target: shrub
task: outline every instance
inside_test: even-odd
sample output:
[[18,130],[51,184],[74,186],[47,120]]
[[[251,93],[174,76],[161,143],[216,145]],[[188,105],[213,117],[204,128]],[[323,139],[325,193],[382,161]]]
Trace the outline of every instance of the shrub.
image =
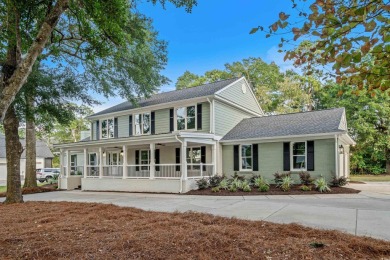
[[232,177],[233,179],[237,179],[242,181],[243,180],[246,178],[243,176],[239,176],[236,171]]
[[323,192],[327,192],[331,191],[331,190],[328,185],[325,179],[326,178],[321,177],[319,178],[314,181],[315,188],[322,193]]
[[210,190],[213,192],[220,192],[220,191],[219,187],[214,187]]
[[270,188],[268,184],[262,184],[261,187],[260,185],[258,190],[261,192],[265,192],[269,191]]
[[237,179],[233,179],[230,185],[230,186],[235,187],[238,191],[238,189],[242,189],[242,184],[243,182],[241,180]]
[[218,187],[221,189],[226,190],[228,190],[229,186],[229,181],[225,178],[221,180]]
[[278,185],[283,191],[289,191],[291,187],[294,182],[290,176],[291,175],[287,175],[283,177],[281,181]]
[[341,187],[346,185],[347,183],[347,179],[344,177],[339,177],[341,178],[334,177],[331,183],[332,186],[335,187]]
[[309,172],[303,172],[299,173],[299,176],[301,184],[306,185],[306,186],[311,184],[313,180],[311,177]]
[[216,175],[209,178],[209,186],[211,187],[215,187],[219,186],[220,183],[224,178],[225,177]]
[[277,173],[274,174],[274,181],[276,185],[280,185],[282,182],[283,178],[287,176],[289,177],[291,176],[290,172],[282,173],[281,174],[277,172]]
[[241,189],[245,192],[250,192],[251,190],[249,182],[245,180],[246,181],[243,181],[241,185]]
[[238,189],[234,186],[231,185],[229,188],[229,191],[232,192],[237,192]]
[[253,174],[251,178],[249,179],[249,183],[251,186],[255,186],[255,180],[261,177],[260,175]]
[[300,185],[300,190],[305,191],[311,191],[311,187],[310,186],[302,185],[301,187]]
[[261,176],[257,177],[254,181],[253,186],[258,187],[258,188],[265,185],[268,186],[269,186],[269,184],[267,180]]
[[204,178],[197,180],[196,183],[198,187],[199,190],[205,189],[209,187],[209,184],[207,179],[205,178]]

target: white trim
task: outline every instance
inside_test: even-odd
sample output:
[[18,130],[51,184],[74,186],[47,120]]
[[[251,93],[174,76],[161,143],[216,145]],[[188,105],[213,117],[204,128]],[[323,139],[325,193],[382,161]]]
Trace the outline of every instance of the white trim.
[[245,77],[244,78],[244,79],[252,95],[252,96],[256,102],[258,106],[258,107],[260,110],[262,115],[264,115],[264,112],[261,107],[256,96],[253,91],[249,83]]
[[[132,116],[132,130],[133,136],[144,136],[151,135],[151,115],[152,111],[148,110],[141,113],[135,113],[131,114]],[[149,114],[149,127],[150,125],[149,133],[146,133],[145,135],[143,128],[144,122],[143,117],[144,119],[144,114]],[[140,134],[136,134],[136,123],[135,125],[136,120],[135,117],[137,115],[141,115],[141,121],[140,128],[142,133]],[[142,125],[142,129],[141,127]]]
[[[175,106],[174,109],[174,131],[198,131],[197,128],[198,121],[197,118],[197,105],[198,103],[194,104],[191,104],[183,106]],[[189,107],[194,107],[195,109],[195,113],[194,117],[195,123],[195,127],[192,129],[187,129],[187,108]],[[177,110],[181,108],[185,108],[185,118],[184,116],[185,122],[185,129],[182,129],[178,130],[177,125]]]
[[212,102],[212,121],[210,121],[210,129],[212,126],[212,133],[215,134],[215,120],[216,122],[215,117],[215,99],[213,99]]
[[[106,118],[99,119],[99,138],[103,140],[112,139],[116,138],[115,137],[115,117],[104,117]],[[107,137],[102,138],[102,129],[103,131],[102,123],[103,121],[107,121],[106,126],[107,133]],[[114,129],[113,137],[110,137],[109,132],[109,127],[108,120],[112,120],[113,124],[113,131]]]
[[[290,171],[294,172],[307,171],[307,141],[297,141],[293,142],[290,142]],[[295,169],[294,170],[293,163],[293,156],[294,158],[293,151],[293,147],[294,143],[305,143],[305,168]]]
[[[253,144],[240,144],[239,147],[239,171],[242,172],[248,172],[253,171]],[[242,147],[243,145],[247,146],[251,146],[251,159],[252,163],[251,165],[251,169],[243,169],[242,166]],[[246,155],[245,158],[247,158]]]
[[232,101],[219,96],[216,96],[215,98],[216,100],[239,109],[251,114],[257,117],[263,116],[263,115],[248,109],[242,106],[237,104]]
[[232,86],[236,83],[243,79],[245,77],[240,77],[242,78],[239,78],[235,81],[226,86],[214,93],[216,95],[220,94],[222,92],[228,88]]
[[339,177],[339,153],[338,149],[339,151],[338,139],[338,135],[335,135],[335,175],[338,179]]

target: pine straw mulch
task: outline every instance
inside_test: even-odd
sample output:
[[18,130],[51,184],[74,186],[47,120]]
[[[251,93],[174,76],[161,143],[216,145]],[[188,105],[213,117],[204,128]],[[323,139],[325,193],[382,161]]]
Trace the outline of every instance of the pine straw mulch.
[[[22,194],[30,194],[46,192],[58,191],[57,184],[47,184],[43,186],[40,186],[32,188],[22,188]],[[0,197],[6,197],[6,192],[2,192],[1,194],[0,192]]]
[[241,196],[262,195],[297,195],[320,194],[350,194],[359,193],[360,191],[355,189],[342,187],[331,187],[331,192],[322,193],[318,191],[313,187],[310,191],[302,191],[300,188],[301,185],[293,185],[289,191],[282,191],[280,188],[271,183],[269,191],[265,192],[258,191],[258,189],[254,188],[249,192],[239,191],[235,192],[231,192],[228,190],[221,190],[218,192],[214,192],[209,188],[201,190],[191,190],[183,195],[200,195],[223,196]]
[[226,218],[200,213],[166,213],[150,212],[132,208],[123,208],[111,205],[62,202],[28,202],[23,204],[11,205],[0,205],[0,258],[5,259],[272,259],[390,259],[390,242],[364,237],[359,237],[336,231],[318,230],[294,224],[276,224],[263,221],[252,221]]

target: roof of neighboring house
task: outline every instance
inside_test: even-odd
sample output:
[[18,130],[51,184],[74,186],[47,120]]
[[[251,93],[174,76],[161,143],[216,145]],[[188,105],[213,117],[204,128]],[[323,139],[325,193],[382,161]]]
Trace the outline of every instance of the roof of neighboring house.
[[333,109],[315,111],[295,113],[257,117],[244,119],[239,123],[221,139],[224,141],[228,141],[263,138],[282,137],[286,136],[309,135],[326,133],[345,132],[342,128],[341,130],[340,125],[344,112],[344,108],[337,108]]
[[237,80],[239,78],[233,78],[231,79],[223,80],[194,87],[155,94],[149,98],[140,100],[137,105],[127,101],[94,114],[89,117],[102,115],[132,109],[138,107],[144,107],[161,104],[184,100],[193,98],[209,96],[214,94],[225,87]]
[[[36,157],[45,158],[53,158],[54,156],[49,148],[46,144],[45,142],[38,140],[36,142]],[[0,135],[0,158],[5,158],[6,156],[6,151],[5,136],[1,134]],[[20,139],[20,141],[23,147],[25,148],[25,139]],[[26,150],[24,150],[21,156],[22,159],[26,158],[25,151]]]

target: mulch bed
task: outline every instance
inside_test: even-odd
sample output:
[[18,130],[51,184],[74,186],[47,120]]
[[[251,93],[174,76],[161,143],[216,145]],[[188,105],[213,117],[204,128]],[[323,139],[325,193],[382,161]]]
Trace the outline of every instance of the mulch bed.
[[[57,184],[47,184],[47,185],[35,187],[36,188],[22,188],[22,194],[32,194],[37,193],[48,192],[57,191]],[[1,194],[0,192],[0,197],[6,197],[6,192],[2,192]]]
[[299,187],[301,185],[293,185],[290,191],[285,192],[275,185],[271,184],[268,192],[259,192],[256,188],[252,188],[252,192],[242,192],[244,191],[231,192],[227,190],[221,190],[218,192],[213,192],[210,188],[201,190],[191,190],[183,195],[200,195],[223,196],[241,196],[262,195],[297,195],[320,194],[348,194],[359,193],[360,191],[355,189],[342,187],[331,187],[331,192],[322,193],[314,189],[313,187],[311,191],[302,191]]
[[21,204],[0,205],[0,258],[5,259],[272,259],[390,259],[390,242],[364,237],[359,237],[336,231],[314,229],[295,224],[276,224],[263,221],[252,221],[219,217],[211,215],[191,212],[185,213],[166,213],[150,212],[132,208],[122,208],[114,205],[60,202],[29,202]]

